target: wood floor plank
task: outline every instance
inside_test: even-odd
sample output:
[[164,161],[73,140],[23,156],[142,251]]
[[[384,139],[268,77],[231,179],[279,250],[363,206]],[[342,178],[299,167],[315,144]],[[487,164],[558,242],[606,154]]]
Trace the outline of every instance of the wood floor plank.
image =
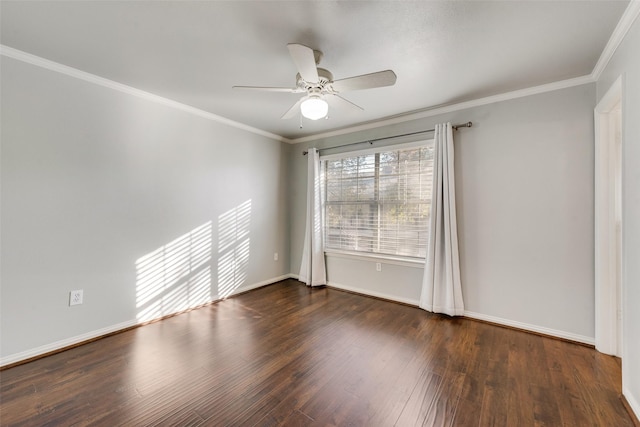
[[582,346],[470,320],[432,314],[412,307],[326,288],[310,289],[291,279],[229,299],[0,372],[0,426],[66,425],[71,426],[395,426],[633,426],[618,397],[620,393],[620,361]]

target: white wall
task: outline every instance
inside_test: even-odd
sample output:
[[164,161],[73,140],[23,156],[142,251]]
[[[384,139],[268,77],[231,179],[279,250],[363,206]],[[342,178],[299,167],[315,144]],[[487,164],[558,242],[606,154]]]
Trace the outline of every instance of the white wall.
[[[299,153],[310,146],[321,147],[432,128],[435,123],[447,121],[454,123],[473,121],[473,128],[458,130],[455,135],[456,177],[462,285],[468,315],[501,322],[592,343],[594,332],[593,211],[593,109],[595,105],[595,84],[575,87],[477,107],[431,118],[364,132],[321,140],[291,147],[291,199],[292,219],[291,264],[293,274],[298,272],[304,226],[306,158]],[[419,301],[422,269],[384,264],[381,274],[375,272],[375,260],[366,261],[328,257],[328,280],[333,284],[406,302]]]
[[[272,281],[289,273],[286,180],[287,165],[280,142],[125,93],[2,56],[1,257],[1,361],[5,364],[87,337],[198,304],[262,283]],[[84,305],[68,307],[69,290],[84,289]],[[154,259],[152,263],[136,263],[145,257]],[[282,255],[277,263],[273,259],[274,251]]]
[[597,96],[599,101],[618,77],[623,75],[622,120],[622,145],[623,193],[622,197],[623,209],[623,343],[622,368],[623,393],[633,407],[636,414],[640,417],[640,313],[638,309],[640,301],[640,227],[640,53],[640,20],[637,19],[602,74],[597,83]]

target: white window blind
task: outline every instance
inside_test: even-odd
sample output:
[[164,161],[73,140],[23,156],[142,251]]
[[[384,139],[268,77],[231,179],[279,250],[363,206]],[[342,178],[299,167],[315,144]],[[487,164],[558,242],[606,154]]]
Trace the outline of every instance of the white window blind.
[[392,149],[388,148],[378,152],[370,152],[339,158],[332,157],[323,161],[325,183],[324,218],[325,248],[343,251],[421,258],[425,257],[430,210],[431,186],[433,166],[433,141],[428,141],[415,148]]

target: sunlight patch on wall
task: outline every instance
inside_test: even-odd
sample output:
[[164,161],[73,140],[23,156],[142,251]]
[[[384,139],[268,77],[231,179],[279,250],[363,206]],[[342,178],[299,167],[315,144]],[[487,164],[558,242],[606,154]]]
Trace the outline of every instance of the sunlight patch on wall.
[[226,298],[246,282],[247,274],[247,270],[250,252],[250,232],[251,210],[251,199],[228,211],[222,214],[218,218],[218,229],[219,233],[218,250],[218,294],[220,298]]
[[136,297],[137,317],[138,321],[147,321],[188,309],[211,301],[211,270],[210,265],[212,253],[212,223],[209,221],[148,254],[136,260]]

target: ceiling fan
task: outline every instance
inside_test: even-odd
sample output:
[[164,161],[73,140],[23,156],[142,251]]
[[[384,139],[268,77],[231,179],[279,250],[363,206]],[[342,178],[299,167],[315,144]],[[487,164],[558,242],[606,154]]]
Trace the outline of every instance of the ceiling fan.
[[336,80],[333,80],[333,74],[325,69],[317,67],[322,56],[322,52],[300,44],[291,43],[287,45],[290,54],[298,70],[296,77],[296,84],[295,88],[279,87],[233,86],[234,89],[295,93],[307,93],[300,99],[280,118],[285,119],[293,118],[299,110],[303,116],[312,120],[317,120],[327,116],[329,107],[337,109],[362,111],[363,108],[345,99],[338,94],[346,91],[367,89],[394,85],[396,81],[396,75],[392,70],[388,70]]

